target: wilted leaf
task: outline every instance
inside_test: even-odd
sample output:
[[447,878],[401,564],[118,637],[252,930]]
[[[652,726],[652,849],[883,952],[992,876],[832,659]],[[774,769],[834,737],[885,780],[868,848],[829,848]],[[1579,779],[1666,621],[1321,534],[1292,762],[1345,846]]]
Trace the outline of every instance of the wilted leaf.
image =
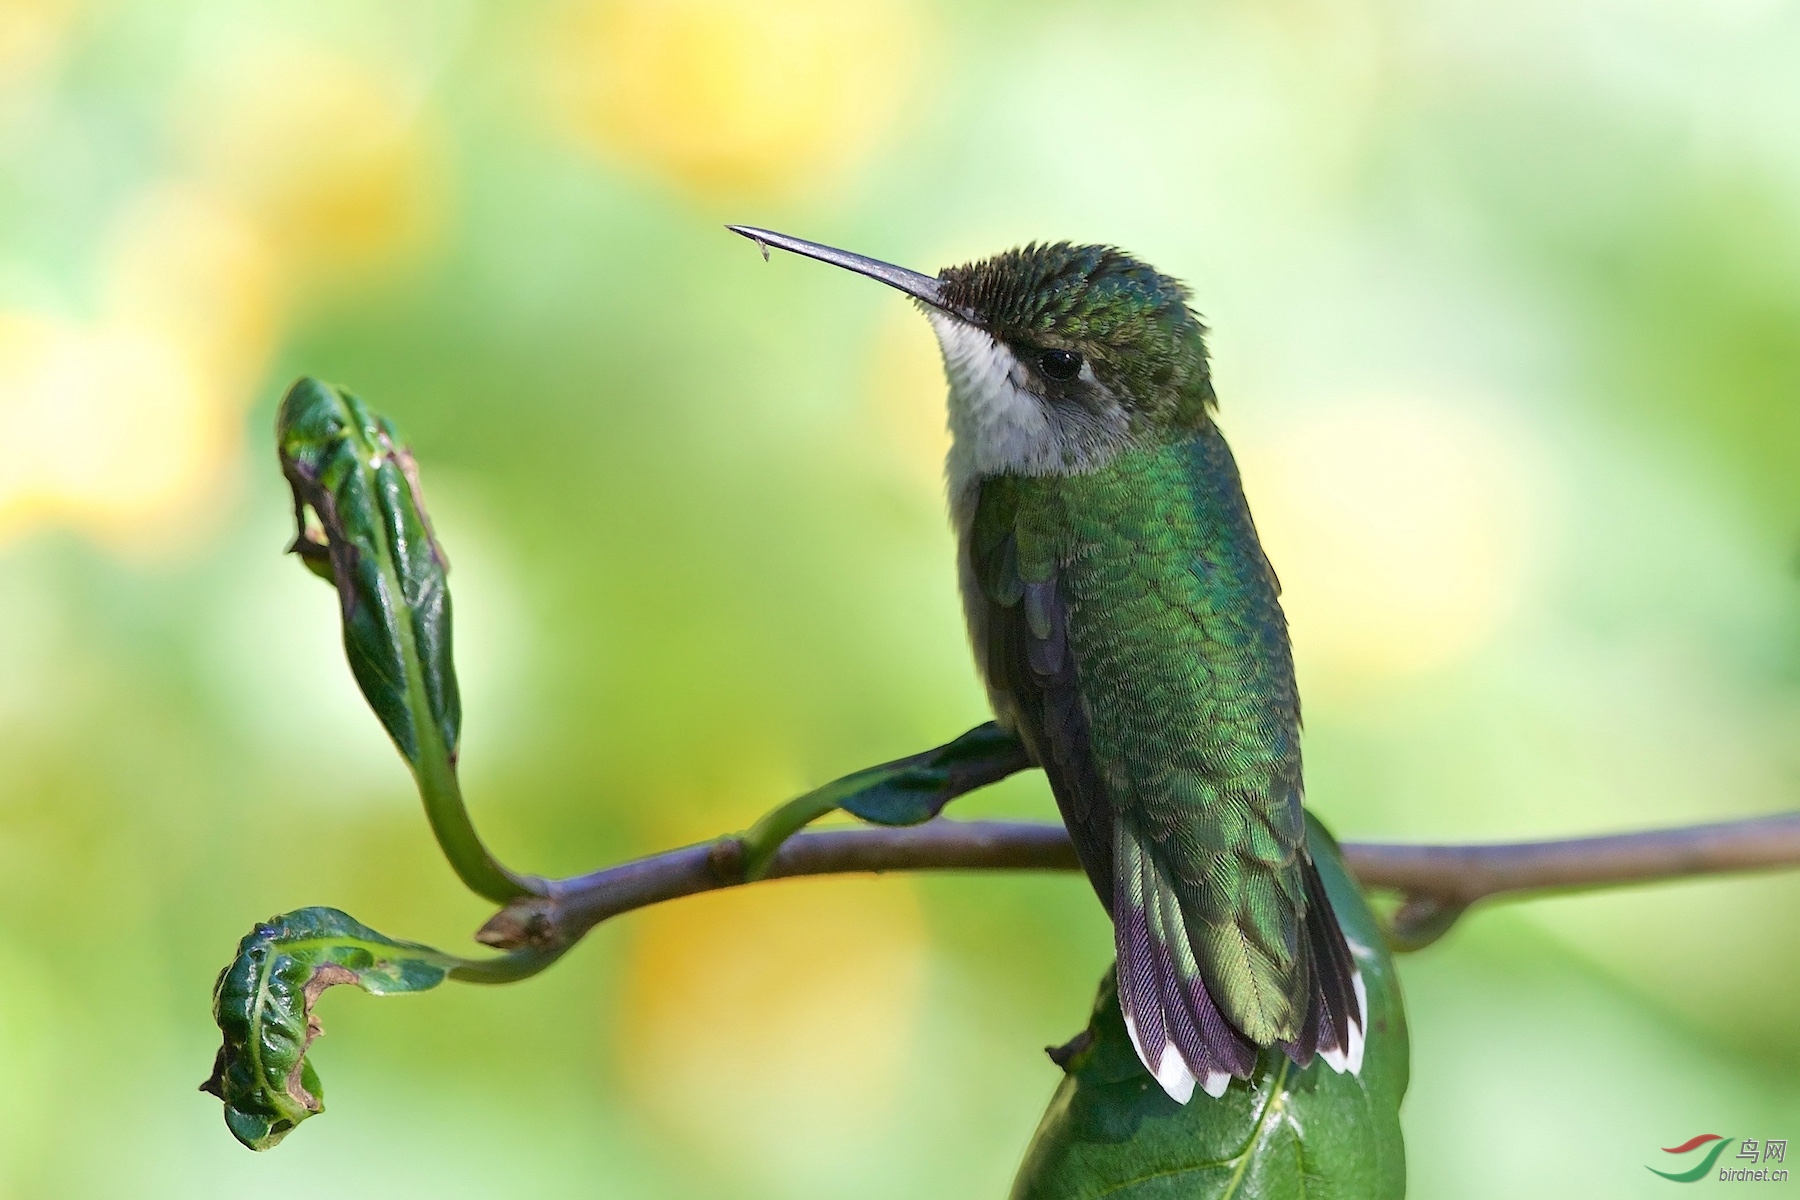
[[1107,970],[1088,1029],[1064,1050],[1066,1074],[1032,1142],[1012,1193],[1014,1200],[1089,1200],[1102,1196],[1128,1200],[1317,1200],[1399,1200],[1405,1193],[1404,1151],[1398,1114],[1409,1071],[1408,1038],[1397,978],[1375,920],[1342,866],[1335,843],[1309,815],[1310,846],[1329,895],[1351,942],[1367,986],[1371,1022],[1361,1076],[1338,1075],[1320,1060],[1301,1071],[1279,1052],[1264,1052],[1254,1080],[1234,1082],[1218,1101],[1197,1092],[1186,1107],[1169,1098],[1142,1067],[1123,1027],[1112,969]]
[[305,1054],[322,1029],[312,1009],[326,987],[351,983],[375,995],[428,990],[442,982],[461,961],[425,946],[390,940],[336,909],[314,906],[286,914],[259,925],[240,942],[236,957],[220,974],[214,992],[214,1016],[224,1038],[211,1075],[201,1088],[222,1099],[226,1123],[237,1140],[255,1151],[272,1147],[304,1119],[324,1110],[322,1087]]

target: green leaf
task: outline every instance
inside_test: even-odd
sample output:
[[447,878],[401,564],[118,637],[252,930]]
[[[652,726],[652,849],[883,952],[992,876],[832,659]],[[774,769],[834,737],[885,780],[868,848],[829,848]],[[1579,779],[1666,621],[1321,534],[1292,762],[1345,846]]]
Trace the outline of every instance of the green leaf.
[[1374,917],[1343,868],[1334,840],[1309,814],[1309,846],[1353,948],[1367,987],[1371,1022],[1360,1076],[1338,1075],[1320,1060],[1301,1071],[1278,1051],[1265,1051],[1254,1079],[1234,1082],[1218,1101],[1197,1092],[1186,1107],[1170,1100],[1139,1063],[1123,1026],[1113,970],[1107,970],[1088,1029],[1061,1052],[1067,1073],[1034,1137],[1012,1192],[1013,1200],[1088,1200],[1102,1196],[1128,1200],[1295,1200],[1328,1196],[1336,1200],[1399,1200],[1405,1193],[1404,1151],[1398,1114],[1409,1071],[1408,1037],[1397,977]]
[[312,1012],[320,994],[332,985],[353,984],[376,996],[436,988],[461,962],[426,946],[389,939],[333,908],[313,907],[290,912],[259,925],[240,942],[235,959],[221,972],[214,990],[213,1015],[224,1037],[211,1076],[200,1087],[223,1100],[225,1120],[234,1137],[253,1151],[271,1148],[303,1120],[324,1110],[322,1086],[305,1055],[311,1044],[324,1030]]
[[845,776],[771,810],[740,838],[744,845],[745,879],[754,881],[765,874],[782,844],[806,825],[840,808],[869,823],[890,826],[917,825],[936,817],[951,800],[1032,765],[1016,735],[990,721],[939,747]]
[[865,770],[840,781],[846,787],[839,806],[860,819],[877,825],[896,826],[915,825],[937,817],[950,800],[1029,765],[1029,761],[1016,735],[991,721],[971,730],[944,746],[888,765]]
[[277,418],[277,446],[283,472],[293,491],[297,533],[291,548],[311,571],[334,582],[339,594],[346,654],[359,687],[414,773],[432,828],[447,858],[473,892],[500,903],[541,891],[541,883],[508,872],[484,847],[468,818],[456,774],[461,708],[451,649],[451,608],[446,561],[428,521],[415,464],[392,425],[352,394],[314,379],[302,378],[285,395]]
[[294,492],[298,532],[292,548],[313,571],[335,581],[342,602],[345,646],[356,681],[403,755],[416,766],[422,754],[435,751],[455,758],[462,711],[451,656],[451,621],[446,562],[426,518],[415,465],[391,424],[353,395],[311,378],[302,378],[286,394],[278,414],[277,441],[283,472]]

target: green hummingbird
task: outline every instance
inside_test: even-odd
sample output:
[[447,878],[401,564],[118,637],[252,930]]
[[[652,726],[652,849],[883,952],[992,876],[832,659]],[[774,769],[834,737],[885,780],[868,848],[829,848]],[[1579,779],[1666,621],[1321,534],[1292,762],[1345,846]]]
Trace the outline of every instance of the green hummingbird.
[[966,623],[997,721],[1015,732],[1047,777],[1083,867],[1114,922],[1119,996],[1130,1037],[1146,1069],[1175,1101],[1187,1103],[1196,1085],[1213,1097],[1254,1071],[1261,1047],[1277,1046],[1302,1067],[1318,1055],[1337,1071],[1360,1072],[1367,1018],[1364,982],[1306,848],[1299,701],[1277,578],[1260,545],[1232,454],[1219,430],[1203,329],[1183,285],[1109,245],[1034,244],[932,276],[759,228],[728,227],[760,244],[803,254],[879,280],[913,297],[937,334],[949,385],[947,477]]

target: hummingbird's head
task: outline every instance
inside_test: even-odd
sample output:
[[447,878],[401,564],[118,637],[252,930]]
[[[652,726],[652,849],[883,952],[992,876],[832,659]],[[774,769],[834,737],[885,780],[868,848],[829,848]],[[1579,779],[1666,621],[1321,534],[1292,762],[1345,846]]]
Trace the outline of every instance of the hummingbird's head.
[[1074,473],[1095,468],[1122,448],[1193,429],[1206,421],[1214,401],[1201,325],[1181,284],[1114,248],[1063,243],[1028,246],[929,276],[783,235],[733,226],[765,247],[774,245],[833,263],[886,282],[916,298],[937,334],[949,383],[952,487],[989,475]]
[[924,307],[939,337],[951,383],[952,425],[959,435],[973,436],[983,475],[998,468],[1045,474],[1093,465],[1124,443],[1198,425],[1214,402],[1201,324],[1189,307],[1186,287],[1113,247],[1064,243],[1028,246],[940,273],[944,305]]

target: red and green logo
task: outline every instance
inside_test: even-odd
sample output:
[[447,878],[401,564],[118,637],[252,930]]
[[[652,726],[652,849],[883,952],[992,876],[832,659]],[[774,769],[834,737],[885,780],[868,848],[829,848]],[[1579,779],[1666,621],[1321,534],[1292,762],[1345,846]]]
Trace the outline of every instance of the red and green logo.
[[[1732,1161],[1718,1170],[1717,1179],[1722,1182],[1787,1182],[1790,1176],[1785,1166],[1769,1167],[1768,1163],[1784,1163],[1788,1142],[1786,1138],[1759,1139],[1755,1138],[1728,1139],[1716,1134],[1700,1134],[1677,1146],[1663,1148],[1664,1153],[1675,1155],[1690,1155],[1704,1147],[1708,1147],[1699,1158],[1686,1160],[1696,1165],[1680,1171],[1664,1171],[1648,1167],[1654,1173],[1673,1182],[1691,1183],[1709,1175],[1725,1150],[1735,1142],[1739,1148]],[[1736,1165],[1741,1161],[1749,1165]]]
[[1708,1175],[1721,1155],[1734,1139],[1726,1139],[1716,1134],[1700,1134],[1677,1146],[1662,1148],[1665,1153],[1684,1156],[1711,1142],[1710,1147],[1698,1163],[1689,1169],[1675,1172],[1664,1171],[1649,1167],[1653,1173],[1675,1182],[1688,1183],[1695,1182]]

